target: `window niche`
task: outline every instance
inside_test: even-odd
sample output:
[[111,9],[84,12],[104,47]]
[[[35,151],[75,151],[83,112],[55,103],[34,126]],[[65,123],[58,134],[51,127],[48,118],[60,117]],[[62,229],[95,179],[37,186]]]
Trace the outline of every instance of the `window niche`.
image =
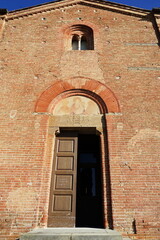
[[94,46],[93,31],[91,28],[85,25],[72,25],[71,27],[67,29],[66,33],[67,37],[67,49],[72,50],[94,50]]

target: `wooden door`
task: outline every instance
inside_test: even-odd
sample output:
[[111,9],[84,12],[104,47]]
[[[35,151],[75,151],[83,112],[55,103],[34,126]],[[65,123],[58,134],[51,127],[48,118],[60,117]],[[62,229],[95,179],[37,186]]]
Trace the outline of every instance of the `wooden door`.
[[50,197],[49,212],[48,223],[48,227],[75,227],[76,202],[76,181],[77,175],[76,177],[77,167],[77,137],[56,137],[55,152],[52,177]]

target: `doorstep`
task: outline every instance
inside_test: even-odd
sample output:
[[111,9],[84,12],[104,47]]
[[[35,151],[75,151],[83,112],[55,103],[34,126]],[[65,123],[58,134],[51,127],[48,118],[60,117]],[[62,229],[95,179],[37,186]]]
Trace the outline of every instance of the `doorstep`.
[[28,233],[24,234],[20,237],[20,240],[123,240],[122,236],[116,231],[114,230],[105,229],[87,228],[46,228],[42,229],[36,229]]

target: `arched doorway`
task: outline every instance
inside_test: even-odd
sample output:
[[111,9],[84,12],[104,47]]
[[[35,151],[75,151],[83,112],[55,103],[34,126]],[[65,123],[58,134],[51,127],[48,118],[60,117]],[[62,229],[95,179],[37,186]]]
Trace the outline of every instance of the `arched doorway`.
[[[45,91],[41,96],[37,102],[36,107],[37,112],[49,112],[49,131],[52,136],[54,148],[52,149],[54,157],[52,171],[50,196],[48,218],[48,227],[73,227],[77,226],[82,227],[108,227],[109,210],[111,201],[109,193],[109,185],[106,184],[106,171],[108,174],[107,178],[109,179],[109,169],[106,170],[107,141],[106,124],[105,118],[108,112],[118,112],[119,106],[114,94],[104,85],[95,81],[86,82],[82,89],[76,89],[67,83],[59,81]],[[95,208],[95,204],[101,207],[96,211],[99,216],[95,214],[95,218],[91,213]],[[86,178],[91,179],[90,184],[82,183],[84,177],[87,171]],[[91,201],[90,196],[94,199],[96,194],[98,194],[98,199],[96,203],[89,204]],[[85,162],[82,156],[86,156],[87,154],[91,158]],[[84,208],[84,202],[87,203],[87,197],[88,199],[88,207]],[[86,213],[86,209],[90,211],[87,215],[80,213]],[[84,196],[80,200],[81,194],[85,192]],[[81,147],[85,141],[84,148]],[[97,193],[96,189],[101,189]],[[108,202],[109,207],[105,204]],[[95,172],[97,171],[97,178]]]
[[[103,214],[102,183],[102,179],[101,152],[100,148],[101,144],[100,139],[100,134],[96,127],[85,127],[83,123],[82,126],[76,127],[72,126],[70,127],[63,126],[59,128],[59,133],[56,134],[54,153],[53,166],[51,185],[48,224],[49,227],[89,227],[102,228],[104,227]],[[54,116],[58,116],[67,120],[68,116],[77,117],[77,116],[87,118],[89,117],[100,116],[104,106],[99,105],[93,100],[93,96],[84,96],[85,91],[84,90],[75,95],[69,91],[69,96],[61,99],[60,96],[58,102],[56,99],[56,104],[52,102],[53,106],[52,111]]]

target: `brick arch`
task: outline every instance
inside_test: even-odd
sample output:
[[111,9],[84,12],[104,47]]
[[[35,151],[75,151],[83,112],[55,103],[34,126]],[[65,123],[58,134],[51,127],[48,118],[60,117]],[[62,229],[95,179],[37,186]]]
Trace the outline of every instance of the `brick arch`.
[[68,23],[63,25],[61,29],[60,30],[63,34],[67,33],[72,26],[77,25],[81,25],[79,24],[87,26],[93,30],[95,34],[96,33],[99,33],[99,28],[97,27],[98,26],[88,21],[83,20],[83,21],[80,22],[78,19],[78,21],[74,21],[74,22],[68,24]]
[[[81,96],[85,96],[91,99],[96,102],[100,109],[101,114],[102,113],[116,113],[120,112],[120,109],[118,101],[116,97],[112,91],[107,87],[103,84],[97,81],[88,79],[81,88],[76,88],[72,85],[70,83],[63,81],[58,81],[51,86],[42,93],[37,102],[35,108],[35,112],[51,112],[51,109],[54,109],[52,105],[56,104],[59,100],[67,97],[77,95]],[[53,101],[56,100],[57,98],[57,101]]]

